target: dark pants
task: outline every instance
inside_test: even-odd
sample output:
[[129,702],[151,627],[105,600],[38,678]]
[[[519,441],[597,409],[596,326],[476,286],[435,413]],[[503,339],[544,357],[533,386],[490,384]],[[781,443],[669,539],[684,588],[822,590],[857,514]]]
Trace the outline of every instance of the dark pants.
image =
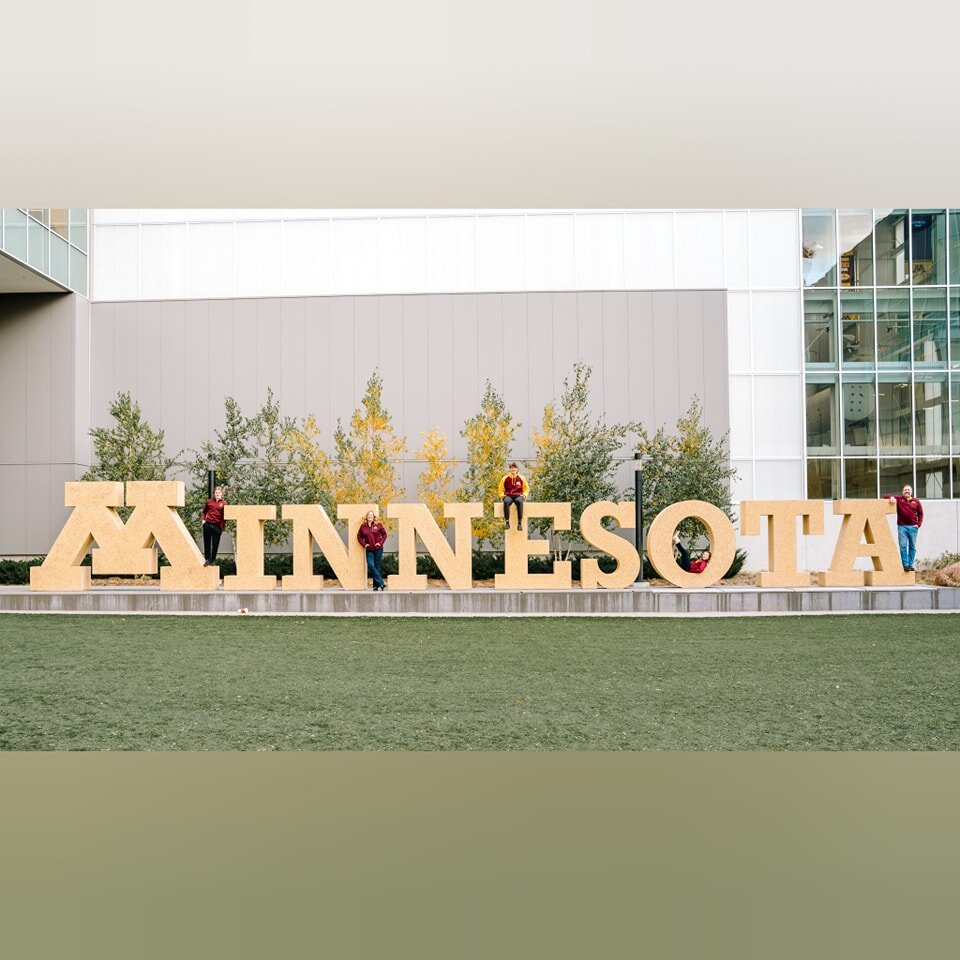
[[682,570],[686,572],[690,572],[691,566],[691,558],[690,554],[680,541],[675,544],[675,545],[680,555],[679,560],[679,564]]
[[517,516],[518,525],[522,523],[523,515],[524,496],[503,496],[504,518],[508,525],[510,521],[509,514],[509,509],[511,504],[515,504]]
[[385,586],[381,571],[381,562],[384,549],[380,548],[366,551],[368,573],[372,578],[374,583],[374,587],[381,588]]
[[204,546],[204,556],[206,561],[211,562],[216,560],[218,548],[222,533],[221,528],[216,524],[204,522],[202,526]]

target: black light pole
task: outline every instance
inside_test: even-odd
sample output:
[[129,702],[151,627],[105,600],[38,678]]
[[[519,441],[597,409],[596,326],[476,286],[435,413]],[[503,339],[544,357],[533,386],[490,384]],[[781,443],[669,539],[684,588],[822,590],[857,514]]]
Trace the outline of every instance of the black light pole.
[[208,469],[208,499],[212,499],[216,485],[216,471],[212,469]]
[[635,462],[635,525],[635,538],[636,548],[641,561],[635,583],[644,583],[643,538],[643,504],[642,500],[643,488],[642,457],[641,453],[634,453]]

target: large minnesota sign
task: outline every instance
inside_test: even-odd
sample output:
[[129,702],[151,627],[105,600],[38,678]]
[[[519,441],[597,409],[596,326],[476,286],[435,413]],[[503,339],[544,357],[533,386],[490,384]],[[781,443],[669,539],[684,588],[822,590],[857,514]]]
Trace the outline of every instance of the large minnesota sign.
[[[91,584],[91,568],[80,564],[92,545],[92,574],[105,575],[157,574],[159,546],[171,564],[159,569],[161,590],[217,590],[219,569],[203,565],[203,557],[175,509],[184,505],[184,486],[180,481],[134,482],[66,482],[65,505],[74,508],[42,565],[31,570],[31,589],[39,591],[87,590]],[[704,587],[718,582],[732,563],[736,547],[734,526],[718,507],[699,501],[683,501],[663,510],[650,526],[647,542],[648,558],[663,578],[680,587]],[[900,586],[915,583],[915,575],[902,570],[898,550],[886,518],[895,508],[887,500],[837,500],[832,509],[843,518],[830,569],[817,575],[820,586]],[[472,588],[472,520],[483,515],[482,503],[448,503],[443,506],[444,516],[453,521],[454,545],[450,544],[424,504],[416,503],[387,504],[386,515],[398,524],[399,573],[388,578],[391,589],[424,590],[428,579],[416,572],[416,541],[418,536],[451,589]],[[283,590],[323,590],[324,578],[313,573],[314,543],[323,553],[345,590],[365,589],[367,582],[365,552],[355,536],[366,514],[375,504],[338,505],[337,518],[348,523],[346,544],[320,505],[282,505],[280,518],[291,523],[293,573],[279,581]],[[801,520],[804,535],[824,534],[824,503],[818,500],[742,501],[741,533],[759,535],[761,518],[767,518],[768,568],[757,576],[761,588],[808,585],[810,574],[797,569],[797,520]],[[614,572],[603,573],[595,559],[581,562],[581,587],[623,589],[635,581],[641,561],[633,544],[602,526],[607,517],[623,528],[634,528],[634,503],[601,501],[584,509],[579,522],[584,541],[618,560]],[[236,522],[235,551],[237,574],[223,578],[225,589],[274,590],[278,579],[264,574],[264,522],[277,518],[275,505],[229,505],[225,517]],[[528,556],[548,554],[548,541],[528,539],[526,530],[505,530],[505,573],[495,576],[495,589],[569,589],[573,581],[570,561],[555,561],[552,573],[533,574],[528,571]],[[679,523],[689,516],[699,519],[707,529],[713,557],[704,573],[683,572],[673,555],[672,536]],[[571,528],[571,503],[526,503],[525,516],[550,520],[556,531]],[[854,570],[857,557],[870,558],[872,570]],[[123,505],[134,508],[125,525],[116,510]],[[502,516],[502,504],[496,503],[496,516]]]

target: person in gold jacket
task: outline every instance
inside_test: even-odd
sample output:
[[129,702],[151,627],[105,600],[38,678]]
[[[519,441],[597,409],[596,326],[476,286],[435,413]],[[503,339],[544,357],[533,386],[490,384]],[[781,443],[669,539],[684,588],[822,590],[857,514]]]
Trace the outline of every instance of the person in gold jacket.
[[509,471],[500,481],[498,487],[498,494],[502,497],[504,509],[505,529],[510,529],[509,511],[511,504],[515,505],[517,517],[518,530],[522,530],[523,510],[524,498],[529,492],[529,486],[526,480],[520,473],[516,463],[510,463]]

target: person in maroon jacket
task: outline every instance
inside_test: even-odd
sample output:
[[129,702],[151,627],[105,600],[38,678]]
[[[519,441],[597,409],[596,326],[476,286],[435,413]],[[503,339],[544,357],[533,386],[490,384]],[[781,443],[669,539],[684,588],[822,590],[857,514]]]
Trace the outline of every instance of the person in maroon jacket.
[[223,488],[219,486],[215,488],[213,497],[207,500],[201,512],[202,527],[204,546],[205,566],[214,564],[216,560],[220,539],[225,526],[224,511],[226,505]]
[[384,544],[387,538],[385,527],[377,519],[376,514],[370,510],[366,515],[364,522],[360,527],[357,534],[358,542],[365,547],[368,571],[373,580],[373,591],[384,590],[385,586],[381,571],[381,563]]
[[902,565],[905,572],[912,572],[914,568],[917,537],[919,529],[923,522],[923,508],[919,500],[913,497],[911,486],[905,485],[900,496],[891,494],[884,496],[888,501],[895,504],[897,513],[898,542],[901,556]]

